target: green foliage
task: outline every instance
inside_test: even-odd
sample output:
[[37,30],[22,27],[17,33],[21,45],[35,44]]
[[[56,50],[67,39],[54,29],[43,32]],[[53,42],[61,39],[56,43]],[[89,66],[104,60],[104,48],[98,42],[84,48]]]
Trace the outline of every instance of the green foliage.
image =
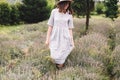
[[99,14],[103,14],[105,9],[104,3],[97,3],[96,6],[96,12]]
[[28,23],[34,23],[48,19],[50,11],[49,9],[50,9],[47,5],[47,0],[23,0],[23,4],[20,9],[21,17],[22,20]]
[[[86,0],[74,0],[74,3],[72,4],[73,10],[74,8],[75,14],[79,17],[80,15],[85,16],[86,14],[86,6],[87,8]],[[90,10],[93,10],[94,8],[94,4],[93,0],[90,0]]]
[[48,4],[48,5],[51,9],[54,8],[55,4],[55,0],[47,0]]
[[53,2],[54,4],[53,0],[51,4],[49,1],[49,5],[47,4],[48,2],[47,0],[23,0],[23,4],[17,3],[15,5],[13,4],[9,5],[8,3],[4,1],[0,2],[0,24],[5,25],[11,25],[18,24],[22,21],[23,22],[32,23],[42,21],[48,19],[50,11],[53,7]]
[[11,10],[10,5],[7,3],[0,3],[0,24],[4,25],[5,24],[9,24],[10,23],[10,19],[11,15],[10,17]]
[[20,22],[20,17],[19,6],[17,5],[11,5],[11,12],[10,17],[11,15],[10,20],[11,18],[10,24],[19,24]]
[[19,6],[15,4],[16,5],[8,5],[10,4],[3,2],[5,3],[0,3],[0,24],[4,25],[8,25],[19,24],[20,22],[20,14],[18,6],[19,8]]
[[118,17],[118,4],[117,6],[118,0],[106,0],[105,2],[106,8],[106,12],[105,10],[106,17],[108,17],[112,19],[113,20],[115,20],[113,19]]
[[84,15],[85,15],[85,11],[86,13],[85,8],[86,5],[84,0],[74,0],[73,7],[74,10],[77,16]]

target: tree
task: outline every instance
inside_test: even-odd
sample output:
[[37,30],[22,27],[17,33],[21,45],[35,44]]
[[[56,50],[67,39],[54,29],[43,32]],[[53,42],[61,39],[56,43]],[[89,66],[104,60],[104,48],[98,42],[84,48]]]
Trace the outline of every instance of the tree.
[[21,15],[21,19],[26,22],[29,23],[34,23],[48,19],[50,11],[49,7],[47,5],[47,0],[23,0],[23,4],[20,9]]
[[74,0],[74,2],[72,6],[76,15],[77,15],[78,18],[80,15],[85,16],[86,12],[86,6],[85,8],[86,4],[85,0]]
[[[118,17],[118,5],[117,4],[119,0],[107,0],[105,1],[106,9],[105,13],[106,17],[108,17],[112,19],[114,21],[114,19]],[[116,35],[114,31],[114,30],[113,28],[113,33],[110,34],[109,38],[110,38],[112,42],[111,41],[112,45],[111,43],[111,48],[109,49],[114,50],[115,46],[115,41]],[[114,22],[112,23],[114,26]]]
[[11,5],[10,20],[10,24],[12,25],[15,24],[19,24],[20,22],[20,16],[19,5],[15,4],[17,5]]
[[75,14],[79,17],[80,15],[85,16],[86,14],[86,25],[85,34],[87,32],[89,24],[90,12],[91,11],[94,9],[94,4],[93,0],[74,0],[73,6],[72,4]]
[[55,4],[55,0],[47,0],[48,4],[48,5],[51,9],[54,8]]
[[9,4],[4,2],[2,3],[0,3],[0,24],[4,25],[8,25],[9,24],[11,19],[10,20],[11,15],[10,17],[11,9],[11,8]]
[[106,17],[108,17],[112,19],[113,21],[115,20],[113,19],[118,17],[117,13],[118,15],[118,5],[117,4],[119,0],[106,0],[105,2],[106,8],[106,12],[105,10]]

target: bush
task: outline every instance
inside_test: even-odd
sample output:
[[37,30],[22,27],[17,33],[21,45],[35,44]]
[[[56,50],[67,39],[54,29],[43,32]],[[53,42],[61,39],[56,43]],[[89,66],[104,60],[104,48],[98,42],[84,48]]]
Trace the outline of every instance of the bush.
[[35,23],[48,19],[50,11],[50,9],[47,5],[47,1],[45,0],[23,0],[23,4],[20,9],[21,17],[22,20],[28,23]]
[[115,29],[116,33],[119,33],[120,31],[120,18],[118,18],[114,21],[115,25]]
[[[86,15],[86,11],[87,7],[86,9],[87,5],[87,4],[85,0],[74,0],[74,4],[73,2],[72,7],[73,8],[76,16],[78,17],[82,15],[84,17]],[[94,7],[94,1],[92,0],[89,1],[90,5],[90,11],[93,11]]]
[[19,24],[20,22],[20,17],[19,6],[17,5],[11,5],[11,9],[10,18],[11,22],[10,20],[10,24]]
[[116,41],[115,39],[116,46],[119,45],[120,45],[120,32],[116,34]]
[[19,24],[20,22],[20,17],[19,6],[17,4],[13,5],[9,5],[8,3],[0,3],[0,24],[5,25],[10,25]]
[[84,35],[85,31],[85,19],[80,19],[76,18],[74,19],[74,23],[75,29],[74,27],[73,35],[75,39],[80,37]]
[[105,13],[106,17],[108,17],[112,19],[113,21],[115,20],[113,19],[118,17],[118,1],[120,0],[113,0],[115,1],[111,0],[107,0],[105,1],[106,9]]
[[111,73],[115,74],[115,80],[119,80],[120,78],[120,45],[116,46],[116,47],[113,52],[112,54],[114,66],[113,72]]
[[85,73],[89,75],[89,73],[90,71],[90,74],[93,73],[96,75],[98,74],[102,74],[101,76],[105,74],[106,74],[106,70],[105,66],[106,68],[105,64],[108,64],[107,60],[106,60],[109,55],[109,47],[107,42],[107,38],[102,35],[98,33],[93,33],[95,34],[89,34],[85,36],[84,36],[79,39],[75,41],[75,45],[76,45],[74,50],[73,51],[70,55],[66,63],[69,66],[79,66],[85,68],[88,73]]
[[[58,78],[56,79],[58,80],[109,80],[109,78],[102,75],[98,73],[92,72],[90,72],[86,69],[82,67],[69,67],[67,68],[58,72],[60,73],[58,75],[57,74],[55,78]],[[57,80],[55,79],[53,79],[53,80]]]
[[96,6],[96,12],[99,14],[103,14],[105,10],[105,8],[104,3],[97,3]]
[[[95,60],[95,62],[98,61],[100,61],[100,64],[103,59],[104,61],[103,57],[104,58],[103,56],[106,54],[107,56],[106,50],[108,50],[107,39],[107,38],[102,35],[98,33],[93,33],[95,34],[90,34],[86,36],[82,37],[78,40],[75,41],[76,45],[75,43],[76,46],[75,51],[74,49],[73,54],[70,54],[73,56],[70,56],[70,59],[74,59],[76,60],[72,60],[71,63],[73,62],[73,64],[80,65],[82,61],[81,60],[85,61],[84,60],[83,58],[88,57],[86,59],[92,58],[91,59],[91,60]],[[90,62],[94,62],[89,60],[88,59],[88,63]],[[98,57],[99,55],[99,59]],[[77,62],[74,62],[75,61]]]
[[[49,5],[48,7],[47,0],[23,0],[23,4],[18,4],[12,5],[14,4],[10,5],[6,2],[1,2],[0,5],[0,24],[3,25],[11,25],[18,24],[22,21],[29,23],[34,23],[42,21],[48,19],[51,7]],[[53,4],[48,4],[51,5]]]
[[3,42],[3,40],[0,44],[0,65],[3,66],[7,65],[8,64],[10,60],[16,59],[20,59],[23,58],[23,54],[24,55],[22,51],[15,45],[12,43],[12,41],[5,42],[7,41]]
[[10,17],[11,9],[11,8],[9,4],[7,3],[0,3],[0,24],[4,25],[9,24],[11,19],[10,20],[11,15]]
[[120,18],[119,18],[115,20],[115,28],[114,26],[115,30],[116,36],[115,40],[116,46],[119,45],[120,45],[120,26],[119,21],[120,23]]
[[48,5],[51,9],[55,7],[55,0],[47,0]]
[[96,20],[92,19],[94,20],[89,20],[91,21],[89,22],[93,24],[90,24],[89,29],[89,31],[88,29],[89,34],[96,32],[94,33],[100,33],[106,37],[108,38],[112,29],[113,26],[109,23],[112,23],[108,20],[107,19],[103,21],[103,19],[94,19]]
[[[34,67],[32,67],[31,62],[27,61],[21,62],[24,60],[19,61],[22,63],[19,64],[14,66],[14,68],[10,69],[3,73],[1,73],[0,79],[3,80],[40,80],[41,74],[38,69],[37,69]],[[8,68],[5,67],[4,69],[6,70]]]

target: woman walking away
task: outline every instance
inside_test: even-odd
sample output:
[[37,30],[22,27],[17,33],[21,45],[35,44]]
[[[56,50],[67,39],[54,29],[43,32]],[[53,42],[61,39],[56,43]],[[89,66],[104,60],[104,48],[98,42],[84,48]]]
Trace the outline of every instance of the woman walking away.
[[73,49],[74,48],[74,44],[73,37],[72,28],[74,28],[73,23],[72,11],[71,6],[71,0],[60,0],[57,4],[57,8],[53,9],[51,13],[50,17],[47,24],[48,24],[49,27],[48,28],[46,40],[45,44],[48,46],[49,46],[50,50],[50,55],[51,57],[55,62],[57,68],[62,68],[64,65],[64,63],[67,57]]

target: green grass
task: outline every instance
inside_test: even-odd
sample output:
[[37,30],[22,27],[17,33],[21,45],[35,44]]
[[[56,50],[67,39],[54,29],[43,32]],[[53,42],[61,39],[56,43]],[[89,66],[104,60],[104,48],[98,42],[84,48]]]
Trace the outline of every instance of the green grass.
[[16,25],[18,26],[0,26],[0,34],[6,34],[14,30],[19,30],[21,27],[21,25]]

